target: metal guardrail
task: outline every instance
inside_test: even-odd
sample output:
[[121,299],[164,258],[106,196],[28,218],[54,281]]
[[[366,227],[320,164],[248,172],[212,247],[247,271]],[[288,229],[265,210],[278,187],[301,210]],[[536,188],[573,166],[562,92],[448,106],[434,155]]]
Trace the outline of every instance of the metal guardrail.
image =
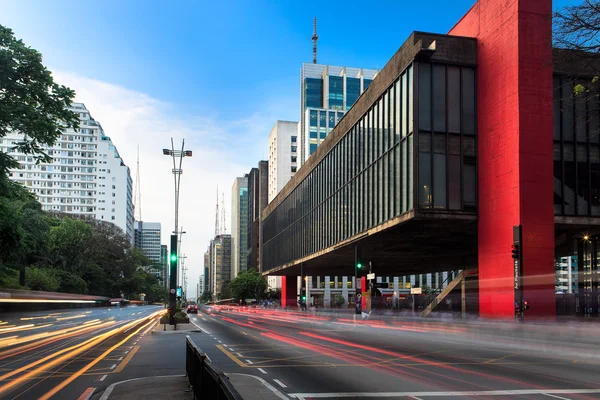
[[186,374],[193,391],[194,398],[198,400],[244,400],[229,381],[228,377],[224,373],[219,371],[207,360],[206,356],[191,339],[190,336],[186,336]]

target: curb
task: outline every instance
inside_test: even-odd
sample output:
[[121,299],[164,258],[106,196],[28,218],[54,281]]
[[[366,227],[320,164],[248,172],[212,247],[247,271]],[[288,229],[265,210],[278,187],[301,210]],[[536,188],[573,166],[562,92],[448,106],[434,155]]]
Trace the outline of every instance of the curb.
[[[226,376],[235,375],[239,375],[251,377],[257,380],[262,383],[265,387],[271,391],[278,397],[283,400],[289,400],[289,398],[276,388],[265,380],[263,378],[256,376],[248,374],[238,373],[225,373]],[[105,399],[100,399],[103,400]]]
[[161,376],[145,377],[129,379],[114,383],[107,387],[103,394],[100,398],[99,400],[108,400],[110,395],[116,386],[124,383],[141,380],[146,379],[154,379],[167,378],[182,377],[186,377],[186,375],[168,375],[164,376]]

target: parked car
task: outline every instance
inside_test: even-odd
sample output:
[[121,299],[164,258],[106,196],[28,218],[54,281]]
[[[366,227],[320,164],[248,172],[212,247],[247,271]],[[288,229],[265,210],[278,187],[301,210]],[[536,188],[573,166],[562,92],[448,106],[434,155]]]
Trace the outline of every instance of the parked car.
[[186,310],[187,313],[198,313],[198,306],[196,305],[188,305],[187,309]]

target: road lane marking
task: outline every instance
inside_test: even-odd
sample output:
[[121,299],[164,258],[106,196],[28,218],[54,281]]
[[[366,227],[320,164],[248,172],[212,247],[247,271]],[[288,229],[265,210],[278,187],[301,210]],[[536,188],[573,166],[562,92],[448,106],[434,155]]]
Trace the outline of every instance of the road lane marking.
[[249,360],[245,360],[247,363],[251,365],[252,363],[253,365],[253,362]]
[[116,368],[117,366],[117,364],[113,364],[110,368],[111,370]]
[[286,388],[287,386],[277,379],[273,379],[274,381],[275,382],[283,388]]
[[240,358],[244,356],[238,352],[235,354],[240,357]]
[[[227,376],[237,375],[246,376],[253,378],[257,380],[262,383],[265,387],[272,391],[276,396],[283,400],[289,400],[289,398],[272,385],[268,382],[262,378],[260,377],[248,374],[236,373],[226,373]],[[105,399],[99,399],[102,400],[107,400]]]
[[102,376],[99,380],[100,381],[104,381],[106,379],[107,375],[106,374]]
[[541,395],[547,396],[563,400],[571,400],[571,399],[564,397],[554,395],[545,393],[541,393]]
[[135,347],[123,360],[114,371],[116,373],[121,372],[131,360],[135,354],[140,348],[140,346],[135,346]]
[[165,376],[159,376],[149,377],[135,378],[122,381],[111,384],[104,392],[100,398],[100,400],[108,400],[111,394],[116,386],[125,383],[147,379],[152,379],[152,380],[164,378],[174,378],[187,377],[184,375],[169,375]]
[[537,395],[560,394],[596,394],[600,393],[600,389],[527,389],[517,390],[501,390],[479,391],[464,391],[442,392],[369,392],[323,393],[292,393],[290,396],[299,400],[303,400],[317,398],[361,398],[412,397],[455,397],[478,396],[502,396]]
[[79,396],[78,400],[88,400],[91,396],[93,393],[95,389],[95,387],[91,387],[87,389]]
[[116,361],[122,361],[123,359],[123,357],[121,357]]
[[244,367],[248,367],[248,365],[243,362],[233,354],[227,350],[221,345],[216,345],[216,347],[224,353],[239,366]]
[[260,368],[257,369],[264,374],[268,374],[267,373],[264,369]]

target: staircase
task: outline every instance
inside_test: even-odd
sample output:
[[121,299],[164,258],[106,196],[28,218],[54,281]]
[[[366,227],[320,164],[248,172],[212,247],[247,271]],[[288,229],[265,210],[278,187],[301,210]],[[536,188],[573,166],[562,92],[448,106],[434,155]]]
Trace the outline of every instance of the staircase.
[[427,307],[423,310],[422,315],[423,317],[427,317],[442,300],[464,280],[465,276],[465,272],[463,269],[452,281],[448,283],[447,287],[443,289]]

